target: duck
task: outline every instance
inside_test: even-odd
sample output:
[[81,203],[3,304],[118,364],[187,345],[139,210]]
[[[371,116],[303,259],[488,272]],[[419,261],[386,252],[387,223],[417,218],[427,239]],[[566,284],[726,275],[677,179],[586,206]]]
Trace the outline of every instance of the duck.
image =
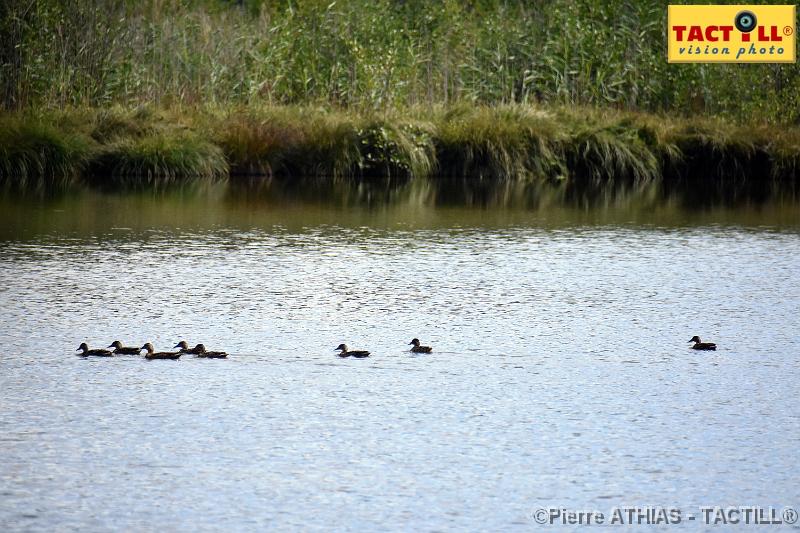
[[205,349],[202,344],[198,344],[193,348],[189,348],[187,341],[183,340],[177,344],[172,348],[180,348],[180,352],[187,354],[198,355],[204,351]]
[[357,358],[365,358],[370,356],[370,352],[361,350],[349,350],[346,344],[342,343],[334,350],[339,350],[340,352],[338,355],[343,358],[351,356]]
[[110,357],[114,356],[111,351],[104,349],[89,349],[88,345],[84,341],[79,347],[76,351],[82,351],[81,355],[85,357],[87,356]]
[[180,352],[154,352],[154,346],[149,342],[144,344],[140,350],[146,350],[145,359],[169,359],[176,360],[180,358],[183,353],[179,351]]
[[699,336],[694,336],[687,342],[695,342],[691,349],[700,350],[716,350],[716,344],[708,342],[702,342]]
[[206,350],[204,344],[199,344],[192,350],[199,350],[196,357],[203,358],[227,358],[228,355],[227,352],[221,351],[210,351]]
[[135,347],[124,347],[120,341],[116,340],[107,347],[110,348],[114,347],[113,354],[128,355],[138,355],[141,350]]
[[196,355],[197,357],[204,358],[225,358],[228,356],[227,352],[221,351],[208,351],[203,344],[198,344],[193,348],[189,349],[187,341],[181,341],[173,347],[176,348],[181,348],[180,352],[183,353]]
[[421,346],[418,338],[415,338],[408,344],[413,346],[410,351],[414,353],[432,353],[433,349],[429,346]]

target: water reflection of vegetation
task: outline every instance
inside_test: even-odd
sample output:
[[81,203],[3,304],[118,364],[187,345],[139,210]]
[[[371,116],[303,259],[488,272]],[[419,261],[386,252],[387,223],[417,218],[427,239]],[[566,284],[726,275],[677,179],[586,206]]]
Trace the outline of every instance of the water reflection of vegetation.
[[46,234],[59,239],[85,236],[114,240],[143,239],[143,231],[154,238],[188,232],[227,231],[280,228],[294,232],[327,227],[377,228],[484,228],[518,226],[564,227],[607,224],[672,226],[723,225],[792,228],[800,228],[800,204],[793,199],[775,198],[763,203],[742,200],[733,205],[722,203],[699,203],[686,195],[669,196],[658,185],[615,194],[601,188],[597,195],[585,196],[585,190],[574,192],[565,187],[510,182],[500,185],[479,185],[461,180],[415,180],[389,188],[374,184],[346,182],[335,184],[328,181],[271,179],[248,182],[210,182],[204,187],[169,186],[120,192],[101,192],[94,189],[74,190],[44,197],[8,194],[0,195],[0,240],[19,240]]
[[792,189],[774,189],[769,182],[755,180],[730,186],[704,182],[699,184],[689,181],[649,182],[634,184],[619,183],[613,186],[595,183],[528,181],[493,182],[451,178],[387,182],[381,181],[352,181],[336,182],[312,178],[290,180],[277,178],[267,179],[251,178],[229,182],[225,199],[232,204],[244,204],[256,207],[284,204],[299,204],[337,207],[364,207],[388,205],[471,207],[475,208],[544,210],[555,207],[590,209],[630,206],[656,206],[672,204],[693,210],[779,203],[793,204],[800,200]]

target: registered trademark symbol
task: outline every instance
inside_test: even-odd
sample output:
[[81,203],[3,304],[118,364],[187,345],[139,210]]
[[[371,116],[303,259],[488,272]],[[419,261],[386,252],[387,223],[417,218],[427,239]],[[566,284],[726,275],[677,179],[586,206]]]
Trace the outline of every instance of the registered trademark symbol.
[[792,27],[790,26],[785,26],[783,29],[783,34],[787,36],[792,35],[793,31],[794,31]]

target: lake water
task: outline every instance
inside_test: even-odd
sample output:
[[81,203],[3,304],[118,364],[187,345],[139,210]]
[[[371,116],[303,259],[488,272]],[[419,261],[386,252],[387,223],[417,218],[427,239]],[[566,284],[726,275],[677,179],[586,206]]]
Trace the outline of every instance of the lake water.
[[[231,191],[219,186],[197,193],[77,193],[53,199],[0,199],[0,526],[4,531],[210,530],[558,530],[564,527],[536,525],[532,513],[543,506],[605,511],[618,506],[666,506],[697,514],[699,506],[800,507],[797,460],[800,447],[800,208],[789,204],[690,209],[667,202],[639,205],[504,207],[427,201],[428,196],[293,194]],[[137,346],[149,341],[166,350],[182,339],[231,352],[227,360],[146,361],[137,355],[95,360],[74,355],[80,342],[103,348],[115,339]],[[333,349],[340,343],[374,353],[366,360],[338,359]],[[686,341],[694,334],[719,344],[717,352],[695,352]],[[413,336],[434,347],[434,354],[417,356],[406,351]]]

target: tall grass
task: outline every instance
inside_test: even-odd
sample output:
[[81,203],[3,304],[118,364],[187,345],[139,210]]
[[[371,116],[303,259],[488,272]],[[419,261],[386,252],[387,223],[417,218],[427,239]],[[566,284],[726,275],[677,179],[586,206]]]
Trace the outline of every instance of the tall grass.
[[660,176],[660,171],[657,156],[637,134],[637,131],[618,124],[613,126],[583,126],[569,140],[565,148],[567,165],[572,175],[579,179],[589,179],[595,182],[625,180],[637,183],[651,181]]
[[800,182],[800,128],[738,125],[711,119],[677,119],[659,115],[568,107],[552,108],[515,104],[487,106],[461,104],[431,109],[422,107],[390,113],[295,106],[283,107],[200,108],[179,110],[144,108],[81,109],[5,115],[0,117],[0,179],[4,184],[25,187],[71,183],[81,178],[142,183],[160,183],[189,178],[212,178],[246,175],[289,179],[315,177],[331,180],[402,180],[416,178],[453,178],[496,185],[502,182],[532,184],[550,182],[586,189],[638,187],[655,183],[681,183],[736,190],[797,186]]
[[97,178],[108,177],[141,183],[162,183],[184,178],[214,178],[227,176],[228,172],[227,162],[220,148],[193,135],[159,133],[139,138],[120,140],[98,150],[91,162],[91,174]]
[[487,178],[494,181],[534,178],[562,178],[565,170],[559,147],[564,131],[558,127],[552,116],[544,112],[521,106],[503,106],[496,108],[465,106],[461,105],[444,113],[437,119],[437,146],[442,174],[457,177],[470,177]]
[[340,178],[360,177],[365,178],[385,177],[392,178],[424,177],[431,174],[436,163],[430,125],[425,123],[395,116],[380,116],[328,111],[304,108],[257,108],[245,110],[239,110],[228,116],[216,117],[211,127],[217,131],[216,140],[230,160],[233,174],[261,174],[273,176],[295,175]]
[[87,162],[90,144],[88,140],[80,135],[63,132],[32,117],[0,117],[0,186],[25,189],[33,189],[41,187],[62,187],[70,184],[80,174]]
[[626,110],[726,116],[737,121],[796,123],[800,120],[800,67],[796,65],[669,65],[665,59],[666,3],[656,0],[442,0],[435,3],[421,0],[276,1],[174,0],[5,0],[0,3],[0,106],[10,109],[152,104],[158,107],[209,105],[315,105],[380,110],[436,105],[529,103],[607,107]]

